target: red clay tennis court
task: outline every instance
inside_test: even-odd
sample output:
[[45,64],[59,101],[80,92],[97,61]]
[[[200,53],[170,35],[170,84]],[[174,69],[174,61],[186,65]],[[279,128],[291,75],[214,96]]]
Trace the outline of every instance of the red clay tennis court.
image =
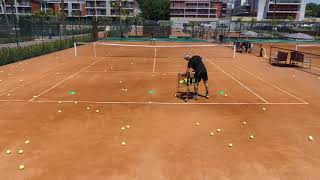
[[[199,43],[158,43],[154,46],[147,43],[98,42],[90,44],[83,44],[74,48],[0,67],[0,152],[0,179],[116,179],[230,179],[244,180],[253,179],[283,179],[298,180],[302,179],[315,180],[320,178],[320,145],[319,141],[320,133],[320,83],[320,77],[292,68],[270,66],[267,60],[246,54],[234,54],[233,49],[227,46]],[[184,53],[197,54],[203,56],[209,75],[210,99],[201,98],[197,101],[191,99],[187,102],[175,97],[177,73],[185,71],[187,63],[182,57]],[[204,86],[200,84],[200,93],[204,93]],[[19,165],[24,165],[24,170],[19,170]]]

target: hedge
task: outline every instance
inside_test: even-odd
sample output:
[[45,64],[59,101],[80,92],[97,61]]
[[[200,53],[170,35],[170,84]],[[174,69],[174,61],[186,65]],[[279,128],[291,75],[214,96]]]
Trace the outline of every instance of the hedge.
[[[14,36],[10,36],[12,37],[0,37],[0,44],[15,43],[16,43],[16,37]],[[20,36],[18,37],[19,41],[19,42],[30,41],[35,39],[31,36]]]
[[12,48],[1,48],[0,51],[0,66],[20,61],[26,59],[35,57],[43,55],[61,50],[68,48],[73,47],[74,43],[75,42],[79,41],[84,42],[91,42],[92,40],[91,36],[86,36],[84,37],[75,37],[73,41],[73,39],[62,40],[58,40],[41,44],[36,44],[24,47],[16,48],[18,47]]

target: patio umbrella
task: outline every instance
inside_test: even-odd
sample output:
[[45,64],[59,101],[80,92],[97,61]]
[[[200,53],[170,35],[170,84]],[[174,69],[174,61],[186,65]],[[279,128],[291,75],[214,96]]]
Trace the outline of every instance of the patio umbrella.
[[290,39],[295,39],[296,41],[296,52],[298,49],[298,41],[311,41],[315,40],[314,37],[311,36],[303,33],[292,33],[294,34],[290,34],[286,37]]
[[252,31],[248,31],[240,34],[247,37],[257,37],[258,35],[256,32]]
[[314,37],[311,36],[303,33],[292,33],[294,34],[289,34],[287,37],[291,39],[300,40],[310,40],[308,41],[313,40],[314,40]]

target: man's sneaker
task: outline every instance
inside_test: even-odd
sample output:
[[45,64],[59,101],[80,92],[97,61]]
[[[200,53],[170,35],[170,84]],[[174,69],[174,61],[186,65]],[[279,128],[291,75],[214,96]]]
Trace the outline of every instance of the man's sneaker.
[[207,94],[206,92],[206,96],[204,96],[208,99],[210,97],[208,92]]
[[198,95],[194,95],[193,98],[193,99],[198,100]]

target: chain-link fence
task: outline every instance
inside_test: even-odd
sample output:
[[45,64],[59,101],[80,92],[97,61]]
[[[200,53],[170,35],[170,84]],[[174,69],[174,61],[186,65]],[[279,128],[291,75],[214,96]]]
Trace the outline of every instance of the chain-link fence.
[[65,20],[65,26],[63,26],[60,17],[51,15],[29,16],[19,16],[7,15],[5,16],[0,16],[0,65],[6,64],[37,56],[68,48],[73,46],[74,42],[89,42],[94,41],[92,19],[86,18],[70,18]]

